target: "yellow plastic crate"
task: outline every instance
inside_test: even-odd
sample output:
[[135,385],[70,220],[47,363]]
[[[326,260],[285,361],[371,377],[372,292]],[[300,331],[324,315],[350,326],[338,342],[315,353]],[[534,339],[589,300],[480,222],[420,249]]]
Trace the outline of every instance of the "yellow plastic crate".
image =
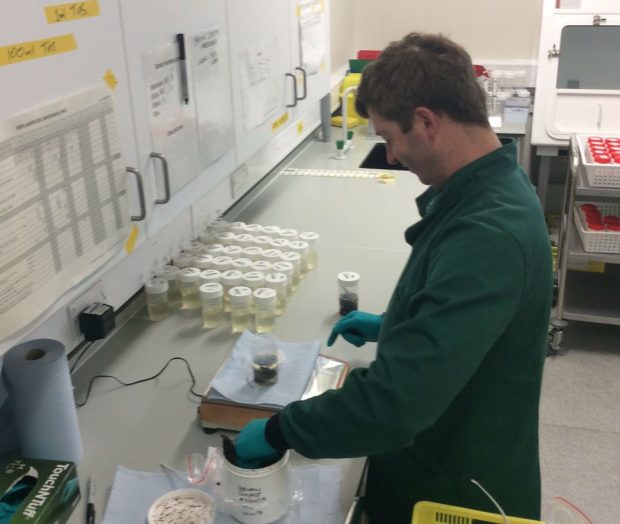
[[[415,504],[413,513],[412,524],[500,524],[504,524],[504,517],[498,514],[491,513],[454,506],[424,501],[421,501]],[[508,517],[509,524],[544,524],[543,521],[527,519],[515,517]]]

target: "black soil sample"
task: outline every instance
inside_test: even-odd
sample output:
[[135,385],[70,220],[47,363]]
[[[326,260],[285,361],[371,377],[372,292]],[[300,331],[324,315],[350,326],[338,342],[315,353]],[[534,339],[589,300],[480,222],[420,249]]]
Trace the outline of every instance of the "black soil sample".
[[278,369],[278,362],[277,355],[265,353],[267,354],[260,354],[254,357],[253,364],[254,382],[259,385],[265,385],[277,383]]
[[342,317],[350,312],[358,309],[358,295],[351,293],[344,293],[339,296],[339,312]]

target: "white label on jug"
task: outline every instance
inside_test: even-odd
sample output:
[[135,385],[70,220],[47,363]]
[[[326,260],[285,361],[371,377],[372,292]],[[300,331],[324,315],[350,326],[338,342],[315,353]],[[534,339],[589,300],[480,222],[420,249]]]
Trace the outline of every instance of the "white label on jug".
[[263,493],[261,488],[254,488],[250,487],[238,486],[238,491],[239,501],[243,503],[250,504],[263,504],[266,502],[266,498]]

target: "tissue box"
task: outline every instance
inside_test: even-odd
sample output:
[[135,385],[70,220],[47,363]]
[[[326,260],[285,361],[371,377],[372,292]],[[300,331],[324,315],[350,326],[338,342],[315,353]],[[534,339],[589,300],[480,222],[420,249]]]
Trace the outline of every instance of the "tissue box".
[[77,476],[75,463],[37,459],[17,458],[11,458],[3,462],[0,471],[0,513],[3,518],[2,522],[13,524],[61,524],[66,522],[80,499],[79,482]]

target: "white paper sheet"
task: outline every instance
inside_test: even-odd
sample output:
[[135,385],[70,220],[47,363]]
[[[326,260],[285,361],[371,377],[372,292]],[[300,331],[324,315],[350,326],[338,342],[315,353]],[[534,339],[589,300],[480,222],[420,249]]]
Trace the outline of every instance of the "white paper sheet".
[[258,127],[276,114],[279,91],[273,65],[276,46],[276,41],[275,37],[256,44],[239,54],[243,117],[245,131],[250,131]]
[[226,36],[222,28],[214,27],[204,32],[192,36],[189,40],[189,56],[198,127],[202,164],[201,168],[205,168],[232,149],[234,141],[234,132],[233,128],[231,92]]
[[323,4],[321,0],[300,0],[298,3],[300,43],[301,59],[302,66],[306,71],[307,75],[317,74],[325,60],[326,52],[326,45],[325,40],[326,36]]
[[121,249],[130,227],[125,167],[121,154],[112,99],[106,87],[96,87],[40,108],[15,116],[0,123],[0,289],[0,339],[5,339],[33,321],[56,301],[58,297],[97,269]]
[[[175,44],[168,44],[143,55],[142,59],[147,91],[145,95],[148,102],[153,152],[163,155],[168,161],[170,180],[170,189],[173,194],[183,187],[198,174],[200,167],[199,151],[194,103],[192,97],[189,104],[184,103],[181,86],[181,70],[182,64],[179,58],[179,46]],[[156,176],[159,197],[163,197],[164,193],[162,176]]]

